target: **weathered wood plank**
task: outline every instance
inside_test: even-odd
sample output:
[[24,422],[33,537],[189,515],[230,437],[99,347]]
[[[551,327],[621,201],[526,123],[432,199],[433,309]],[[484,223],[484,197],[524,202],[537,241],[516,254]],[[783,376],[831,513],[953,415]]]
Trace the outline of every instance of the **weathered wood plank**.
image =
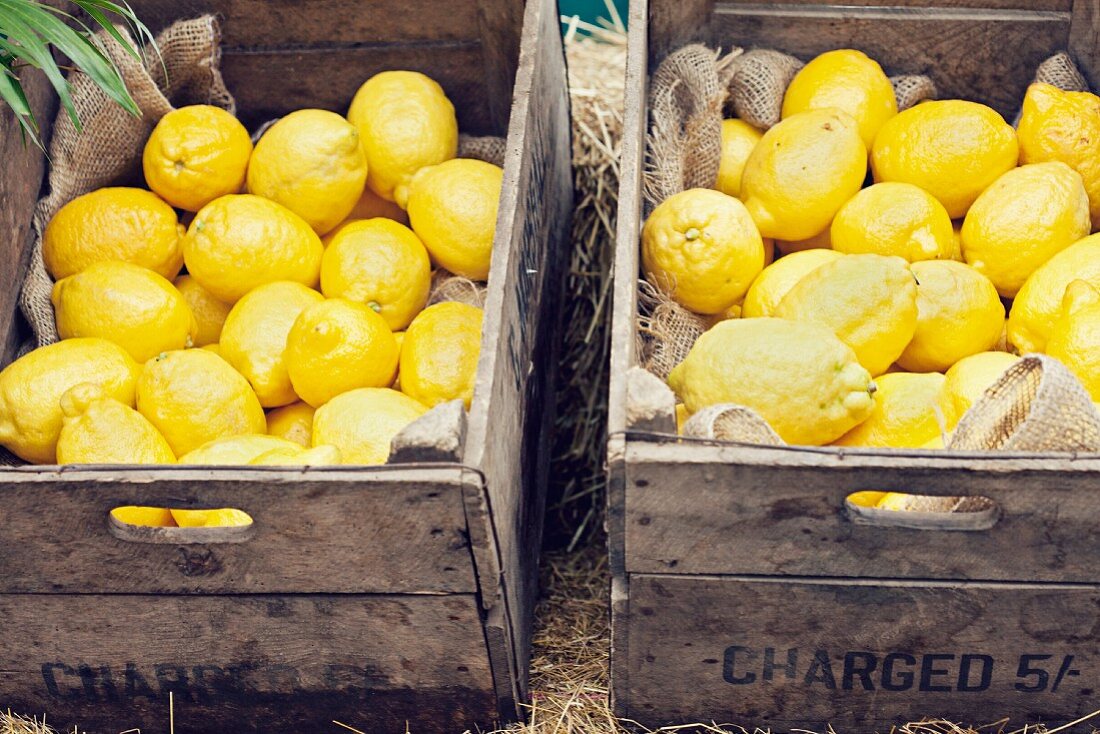
[[838,8],[857,7],[861,6],[883,8],[897,7],[922,8],[932,12],[945,9],[956,9],[961,12],[978,16],[984,11],[993,10],[1052,11],[1070,12],[1074,0],[844,0],[844,2],[821,2],[821,0],[770,0],[766,2],[743,2],[743,0],[717,0],[718,5],[755,5],[759,7],[788,6],[812,6]]
[[1094,0],[1074,0],[1071,30],[1070,31],[1069,46],[1074,58],[1090,83],[1091,88],[1096,91],[1100,82],[1100,5]]
[[613,678],[617,713],[650,727],[693,721],[713,721],[785,731],[793,727],[822,732],[828,723],[840,731],[888,732],[895,723],[930,717],[981,725],[1010,716],[1009,731],[1029,722],[1062,723],[1095,711],[1095,689],[1100,676],[1100,587],[987,584],[952,584],[806,580],[782,581],[736,578],[642,575],[630,577],[629,611],[617,613],[616,626],[626,626],[627,677]]
[[[453,467],[436,469],[227,471],[223,470],[126,469],[51,472],[43,470],[7,471],[0,475],[0,592],[165,593],[417,593],[472,592],[476,590],[462,501],[464,469]],[[180,545],[128,542],[108,532],[108,513],[113,507],[132,504],[184,508],[237,507],[254,517],[253,537],[242,543]]]
[[[498,215],[475,397],[471,409],[465,459],[484,473],[502,567],[501,603],[505,604],[513,646],[511,666],[520,697],[525,691],[543,504],[539,446],[550,439],[539,434],[547,410],[553,410],[543,370],[552,369],[552,324],[558,320],[557,304],[572,203],[569,106],[558,16],[553,1],[528,2],[525,19],[525,38],[539,41],[523,43],[509,129],[502,198]],[[483,585],[483,592],[492,599],[492,591]]]
[[[220,18],[225,46],[268,48],[287,46],[351,44],[412,41],[469,41],[481,38],[475,6],[469,3],[455,3],[448,6],[446,23],[426,22],[439,10],[436,0],[375,0],[365,3],[354,0],[196,0],[134,0],[130,4],[141,19],[157,32],[176,20],[213,12]],[[518,39],[518,28],[511,31]]]
[[[501,134],[506,129],[511,112],[514,87],[520,55],[521,40],[524,28],[524,0],[476,0],[479,36],[482,40],[482,49],[485,79],[487,90],[484,101],[494,130]],[[533,30],[529,36],[533,42],[554,43],[549,38],[537,42],[538,36]],[[476,5],[468,2],[463,4],[469,6]]]
[[491,677],[474,595],[423,596],[255,596],[0,595],[0,616],[7,632],[0,636],[0,684],[5,706],[24,713],[47,713],[48,721],[60,731],[115,732],[133,728],[152,733],[168,733],[168,691],[173,692],[176,733],[334,731],[336,719],[363,731],[394,732],[409,730],[446,733],[490,727],[496,717]]
[[[631,572],[727,574],[751,574],[1074,582],[1099,582],[1100,537],[1093,531],[1100,516],[1099,458],[1022,458],[992,454],[954,455],[938,452],[864,452],[707,446],[693,443],[657,443],[631,439],[625,451],[625,568]],[[985,495],[999,503],[999,520],[988,530],[957,532],[871,526],[852,522],[843,506],[848,492],[879,489],[937,495]]]

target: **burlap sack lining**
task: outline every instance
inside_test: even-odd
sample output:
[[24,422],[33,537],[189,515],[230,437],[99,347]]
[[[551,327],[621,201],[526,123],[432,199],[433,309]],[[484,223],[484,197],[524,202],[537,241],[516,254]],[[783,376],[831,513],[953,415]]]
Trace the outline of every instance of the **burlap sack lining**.
[[[651,126],[648,134],[643,189],[646,214],[671,195],[693,187],[712,188],[716,180],[720,153],[720,123],[730,107],[737,116],[764,130],[779,121],[783,92],[802,64],[790,56],[772,50],[734,51],[724,55],[696,43],[673,52],[660,64],[651,81]],[[1029,355],[1010,368],[965,415],[946,445],[955,450],[1100,451],[1100,414],[1079,381],[1058,361],[1042,355]],[[660,284],[638,281],[637,347],[642,366],[662,379],[687,356],[696,339],[707,329],[707,320],[675,303]],[[744,406],[717,404],[695,414],[684,425],[685,436],[764,445],[784,445],[780,438],[757,413]],[[1042,62],[1034,80],[1077,91],[1088,89],[1086,82],[1067,53],[1061,52]],[[937,96],[934,83],[927,76],[898,76],[890,78],[901,110]],[[911,495],[909,509],[941,511],[973,511],[988,506],[983,498],[924,497]]]

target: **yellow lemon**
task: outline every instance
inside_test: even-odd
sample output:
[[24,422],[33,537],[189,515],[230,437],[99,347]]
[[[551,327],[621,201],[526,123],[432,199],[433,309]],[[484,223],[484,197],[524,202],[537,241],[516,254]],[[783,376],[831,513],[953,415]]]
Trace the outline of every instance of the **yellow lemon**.
[[239,300],[233,307],[224,323],[220,343],[220,355],[249,381],[263,407],[277,407],[295,402],[299,397],[294,391],[284,357],[288,336],[295,321],[304,310],[325,300],[321,294],[295,282],[279,281],[258,287]]
[[875,508],[878,504],[887,493],[880,491],[865,490],[852,493],[847,496],[847,500],[854,505],[867,508]]
[[407,226],[409,222],[407,212],[394,202],[382,198],[368,187],[365,187],[363,193],[344,223],[353,221],[381,217],[390,219]]
[[427,412],[427,407],[406,395],[388,388],[360,388],[339,395],[317,410],[314,418],[312,446],[333,445],[341,451],[343,464],[384,464],[389,457],[391,441],[403,428]]
[[793,241],[775,240],[775,248],[781,253],[785,255],[804,250],[811,249],[832,249],[830,226],[813,236],[802,240]]
[[1097,154],[1097,145],[1100,140],[1100,97],[1088,92],[1067,92],[1048,84],[1036,83],[1030,86],[1025,94],[1018,131],[1021,164],[1049,161],[1059,161],[1069,165],[1081,176],[1089,198],[1092,224],[1093,229],[1100,228],[1100,158]]
[[141,364],[162,352],[192,346],[196,323],[185,299],[168,280],[148,269],[119,261],[107,261],[92,265],[77,274],[61,280],[54,284],[52,296],[59,336],[63,339],[75,337],[98,337],[108,339],[123,347]]
[[419,170],[454,158],[457,152],[458,126],[453,106],[438,83],[421,73],[410,71],[386,71],[375,75],[362,85],[353,99],[347,117],[359,130],[368,163],[368,186],[381,197],[404,206],[408,195],[407,186],[413,175]]
[[1005,310],[992,283],[985,276],[966,264],[946,260],[913,263],[910,268],[917,282],[917,326],[914,336],[897,361],[902,368],[915,372],[933,372],[946,370],[961,359],[975,353],[992,350],[999,341],[1004,328]]
[[892,182],[886,182],[873,185],[860,191],[840,208],[830,227],[830,240],[834,249],[840,252],[852,254],[867,253],[899,256],[910,262],[950,258],[954,248],[952,222],[942,204],[924,190],[911,184]]
[[306,221],[279,204],[256,195],[235,195],[218,198],[198,212],[188,230],[183,247],[188,273],[215,298],[231,305],[256,287],[279,280],[295,281],[310,287],[317,286],[323,249],[320,239]]
[[677,428],[677,435],[683,435],[683,431],[684,425],[690,416],[685,405],[682,403],[677,403],[675,407],[675,413]]
[[722,122],[721,131],[721,156],[715,189],[735,198],[740,198],[742,172],[753,149],[762,137],[763,133],[748,123],[738,119],[727,119]]
[[75,198],[62,207],[48,223],[42,237],[42,256],[48,271],[55,281],[76,274],[93,264],[113,260],[120,260],[147,268],[168,279],[174,278],[184,264],[181,243],[185,231],[172,207],[151,192],[135,188],[108,187]]
[[843,111],[856,120],[864,145],[869,148],[881,126],[898,112],[896,99],[891,82],[878,63],[860,51],[849,49],[840,49],[823,53],[808,62],[793,78],[787,88],[782,102],[782,115],[784,119],[801,112],[833,108]]
[[792,241],[813,237],[828,227],[839,208],[860,189],[866,175],[867,151],[860,137],[856,121],[848,115],[835,109],[803,112],[790,116],[768,130],[752,152],[743,172],[741,196],[762,236]]
[[220,344],[216,343],[206,344],[199,348],[206,350],[221,357],[221,353]]
[[867,418],[872,412],[874,385],[869,374],[857,361],[854,353],[827,328],[817,324],[796,322],[773,318],[751,318],[724,321],[709,329],[695,343],[685,360],[670,372],[669,384],[691,414],[711,405],[731,402],[752,408],[765,419],[784,441],[794,444],[823,445],[836,439]]
[[667,291],[674,300],[695,313],[719,314],[741,300],[764,266],[764,247],[759,233],[744,205],[736,199],[720,192],[706,189],[691,189],[671,196],[655,208],[645,222],[642,233],[642,260],[645,273]]
[[66,340],[37,349],[19,358],[0,371],[0,444],[24,460],[34,463],[53,463],[56,459],[55,449],[63,423],[62,396],[76,385],[89,382],[102,387],[105,395],[127,405],[133,405],[136,380],[141,369],[129,354],[117,344],[99,338],[78,338]]
[[963,216],[981,193],[1000,176],[1014,167],[1018,156],[1018,145],[1015,130],[992,108],[978,103],[960,100],[926,101],[899,113],[882,125],[870,151],[875,182],[896,181],[917,185],[939,200],[953,219]]
[[790,289],[804,277],[819,267],[842,257],[841,253],[826,249],[809,249],[791,253],[769,266],[754,280],[745,297],[741,309],[740,316],[747,318],[773,315],[775,308]]
[[241,435],[226,436],[209,441],[179,457],[179,464],[200,465],[246,465],[259,456],[272,450],[278,449],[291,450],[300,453],[303,449],[300,445],[283,438],[262,434],[239,434]]
[[242,188],[253,147],[247,130],[235,117],[223,109],[208,105],[192,105],[169,112],[158,122],[144,148],[142,161],[146,181],[150,188],[175,207],[194,212],[221,196],[238,193]]
[[309,447],[311,442],[314,408],[307,403],[301,401],[269,411],[266,416],[267,434],[277,436],[292,441],[304,447]]
[[940,402],[945,379],[944,375],[934,372],[916,374],[897,372],[876,377],[875,406],[869,418],[836,441],[834,445],[872,447],[919,448],[940,435]]
[[427,249],[433,261],[452,273],[483,282],[488,277],[503,175],[501,167],[478,160],[461,158],[447,161],[438,165],[422,169],[415,174],[409,186],[407,209],[411,227]]
[[164,437],[145,417],[128,405],[108,396],[101,386],[91,383],[83,383],[72,388],[63,395],[60,402],[64,417],[56,449],[56,458],[58,464],[168,464],[175,463],[176,458]]
[[456,302],[444,302],[429,307],[414,319],[407,330],[400,349],[401,391],[430,408],[449,400],[462,399],[468,410],[472,400],[480,351],[483,311],[473,306]]
[[908,263],[900,258],[869,254],[846,256],[820,266],[795,284],[775,309],[774,316],[793,320],[821,323],[833,331],[840,339],[854,350],[860,362],[873,376],[883,374],[902,353],[916,332],[918,314],[916,282]]
[[252,465],[285,466],[318,466],[337,465],[341,463],[342,455],[338,448],[327,444],[311,448],[293,450],[288,448],[274,449],[264,453],[249,462]]
[[309,404],[318,407],[343,392],[362,387],[382,387],[391,385],[396,375],[399,352],[397,342],[383,318],[363,304],[343,299],[329,299],[307,307],[296,319],[285,340],[284,360],[294,392]]
[[347,218],[361,197],[367,177],[367,159],[360,142],[358,129],[338,114],[321,109],[305,109],[293,112],[280,119],[266,131],[257,143],[248,167],[247,184],[249,192],[278,202],[305,220],[319,234],[323,235]]
[[170,511],[176,524],[180,527],[186,528],[191,527],[230,527],[247,526],[252,524],[252,518],[246,513],[240,510],[231,508],[203,510],[174,509]]
[[189,275],[180,275],[173,283],[187,304],[195,320],[195,329],[192,340],[193,346],[201,347],[219,342],[222,327],[230,309],[229,305],[218,300]]
[[1062,361],[1078,378],[1089,392],[1093,400],[1100,400],[1100,292],[1086,281],[1074,280],[1066,289],[1061,317],[1055,322],[1047,347],[1047,354]]
[[341,227],[330,240],[322,260],[320,279],[322,293],[329,298],[343,298],[367,304],[381,316],[392,330],[404,329],[427,304],[431,286],[431,265],[426,248],[413,231],[403,225],[385,218],[374,218],[349,223]]
[[1021,354],[1044,351],[1055,321],[1061,312],[1063,296],[1070,282],[1077,279],[1085,280],[1094,286],[1100,288],[1100,233],[1082,239],[1055,255],[1031,274],[1013,301],[1009,314],[1008,329],[1008,341]]
[[170,510],[166,508],[139,506],[125,506],[112,509],[110,514],[118,521],[128,525],[148,527],[176,527],[176,523]]
[[962,251],[966,261],[992,281],[1000,294],[1006,297],[1015,296],[1029,275],[1053,256],[1090,232],[1089,201],[1080,176],[1064,163],[1050,162],[1025,165],[1003,174],[978,197],[967,214],[961,232]]
[[176,455],[180,457],[207,442],[220,438],[253,433],[262,433],[266,427],[264,413],[249,383],[222,358],[204,349],[190,349],[165,353],[147,363],[137,382],[137,408],[163,435]]
[[946,372],[943,393],[943,407],[946,426],[949,430],[954,429],[964,414],[1005,371],[1019,360],[1017,356],[1004,352],[991,351],[976,354],[963,358]]

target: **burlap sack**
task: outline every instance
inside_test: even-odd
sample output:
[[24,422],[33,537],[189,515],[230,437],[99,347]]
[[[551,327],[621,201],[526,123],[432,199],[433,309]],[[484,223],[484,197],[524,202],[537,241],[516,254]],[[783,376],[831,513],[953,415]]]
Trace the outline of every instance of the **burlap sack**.
[[760,129],[767,129],[780,122],[782,103],[787,86],[804,64],[795,57],[769,49],[753,49],[736,59],[729,87],[733,111],[737,117]]
[[683,427],[683,436],[751,444],[780,446],[785,443],[760,414],[747,407],[733,404],[717,404],[703,409],[689,417]]
[[484,308],[487,289],[484,284],[451,273],[441,268],[434,271],[432,277],[432,285],[428,305],[433,305],[444,302],[460,302],[480,308]]
[[643,280],[638,283],[639,313],[637,319],[637,333],[640,344],[641,366],[665,381],[674,367],[685,359],[695,342],[708,329],[704,318],[686,309],[668,297],[664,291],[653,284]]
[[1008,369],[962,417],[946,447],[955,450],[999,450],[1029,452],[1088,452],[1100,450],[1100,416],[1087,391],[1072,373],[1059,361],[1046,355],[1032,354],[1022,358]]
[[922,75],[902,75],[889,78],[894,90],[898,109],[902,111],[914,106],[922,101],[937,98],[937,90],[934,82],[930,77]]
[[[220,74],[220,32],[213,15],[175,23],[156,38],[160,54],[149,52],[138,61],[121,44],[103,30],[95,35],[99,46],[119,67],[123,80],[141,112],[141,117],[132,116],[112,101],[84,73],[69,73],[73,103],[83,128],[80,132],[64,110],[58,112],[49,148],[49,193],[36,204],[33,220],[35,236],[30,266],[24,281],[20,301],[21,310],[32,328],[38,347],[59,340],[50,297],[53,285],[42,260],[41,235],[52,216],[73,198],[110,184],[141,181],[140,163],[144,144],[156,123],[176,105],[213,104],[235,113],[235,103]],[[118,27],[125,38],[130,39],[125,28]]]
[[463,158],[471,158],[494,164],[503,168],[506,149],[506,142],[505,138],[494,136],[477,137],[464,134],[459,135],[457,156]]

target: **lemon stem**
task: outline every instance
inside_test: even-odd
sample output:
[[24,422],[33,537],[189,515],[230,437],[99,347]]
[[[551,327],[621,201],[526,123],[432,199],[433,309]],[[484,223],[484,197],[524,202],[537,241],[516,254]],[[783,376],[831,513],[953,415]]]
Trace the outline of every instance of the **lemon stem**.
[[378,314],[381,310],[381,305],[374,301],[369,301],[366,305]]
[[685,233],[685,238],[689,241],[693,241],[699,238],[701,232],[696,228],[693,227],[688,229]]

